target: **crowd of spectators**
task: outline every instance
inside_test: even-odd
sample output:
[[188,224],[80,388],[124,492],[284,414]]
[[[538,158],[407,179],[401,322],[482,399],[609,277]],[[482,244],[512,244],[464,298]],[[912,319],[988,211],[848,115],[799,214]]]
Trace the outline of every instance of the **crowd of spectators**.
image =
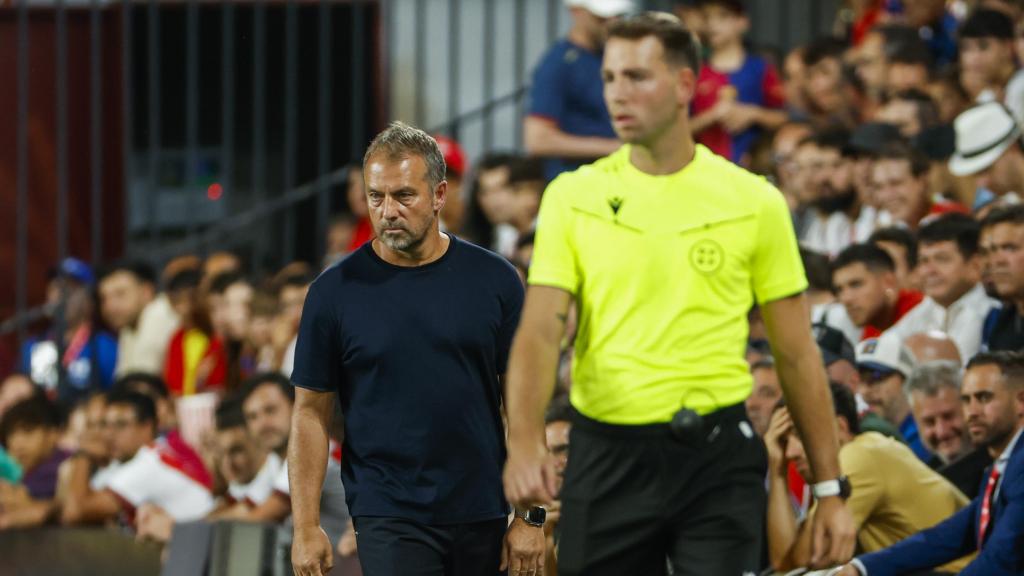
[[[854,489],[849,504],[858,529],[858,553],[874,553],[941,523],[986,499],[987,470],[1010,455],[1024,420],[1021,360],[1011,353],[1024,350],[1024,146],[1020,124],[1024,117],[1024,3],[1010,0],[849,0],[840,12],[835,33],[781,54],[756,52],[744,38],[752,23],[743,0],[682,0],[675,11],[702,40],[706,57],[690,108],[695,139],[709,149],[773,181],[789,202],[808,278],[815,332],[832,387],[842,466]],[[176,522],[227,519],[287,524],[290,509],[285,458],[293,394],[289,380],[305,293],[317,273],[373,238],[360,165],[352,165],[345,193],[347,209],[331,222],[321,265],[291,262],[272,275],[257,277],[234,254],[181,255],[158,272],[144,262],[124,261],[96,266],[71,258],[53,267],[47,298],[53,324],[23,345],[19,369],[0,383],[0,530],[55,524],[126,525],[143,538],[167,541]],[[525,119],[523,151],[486,152],[471,165],[456,141],[438,136],[448,166],[449,198],[441,215],[443,229],[507,257],[526,277],[544,185],[559,174],[618,147],[601,97],[600,53],[607,21],[633,7],[628,0],[567,0],[573,23],[568,36],[550,49],[536,67]],[[747,355],[754,387],[746,405],[753,429],[767,445],[769,499],[765,567],[785,570],[808,563],[811,471],[786,409],[758,310],[753,309]],[[322,505],[324,525],[341,554],[355,553],[339,473],[344,422],[338,416]],[[569,319],[557,396],[548,416],[548,443],[559,457],[568,455],[573,318]],[[998,562],[1000,550],[986,554],[984,535],[930,568],[940,572],[962,570],[979,551],[977,562]],[[558,503],[548,513],[549,573],[557,569]],[[1021,494],[1020,477],[1004,477],[1002,494]],[[993,530],[1017,529],[1016,546],[1022,537],[1019,518]],[[1007,389],[992,389],[992,367]]]

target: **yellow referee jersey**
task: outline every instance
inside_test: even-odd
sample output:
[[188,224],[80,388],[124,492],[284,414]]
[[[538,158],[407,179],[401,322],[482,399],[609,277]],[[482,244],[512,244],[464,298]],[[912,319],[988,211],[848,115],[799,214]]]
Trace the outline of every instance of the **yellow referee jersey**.
[[592,419],[617,424],[666,423],[683,404],[702,413],[744,401],[753,384],[744,357],[748,329],[747,314],[756,296],[759,304],[801,293],[807,285],[788,209],[781,194],[764,179],[743,170],[698,144],[693,161],[676,174],[654,177],[635,168],[629,160],[629,144],[612,155],[555,179],[546,190],[540,210],[528,283],[565,289],[576,297],[579,310],[571,400],[576,409]]

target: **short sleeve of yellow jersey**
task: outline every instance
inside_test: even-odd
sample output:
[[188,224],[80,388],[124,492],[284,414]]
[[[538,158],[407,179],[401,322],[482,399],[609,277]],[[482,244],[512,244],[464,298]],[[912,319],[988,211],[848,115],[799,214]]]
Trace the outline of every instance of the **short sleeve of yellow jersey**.
[[561,184],[565,180],[557,177],[548,187],[542,199],[537,222],[533,254],[531,259],[528,282],[531,285],[550,286],[563,289],[574,295],[578,292],[580,281],[572,234],[573,218],[572,210],[565,200],[566,191]]
[[751,284],[758,304],[762,304],[794,295],[803,292],[808,286],[790,213],[782,194],[777,189],[764,182],[764,200],[761,205],[758,217],[758,239],[751,264]]

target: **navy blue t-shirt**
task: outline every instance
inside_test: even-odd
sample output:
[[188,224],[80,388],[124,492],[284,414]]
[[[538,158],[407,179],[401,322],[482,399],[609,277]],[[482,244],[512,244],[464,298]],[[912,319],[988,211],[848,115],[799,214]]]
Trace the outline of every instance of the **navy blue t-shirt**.
[[524,288],[514,268],[495,254],[451,236],[449,247],[440,259],[420,267],[401,267],[384,262],[373,250],[371,241],[321,274],[309,290],[300,324],[292,382],[297,386],[320,391],[338,391],[346,421],[341,474],[351,515],[395,517],[431,524],[467,523],[502,518],[509,512],[500,481],[505,454],[499,375],[505,372],[509,351],[523,302]]
[[[603,96],[603,82],[601,72],[602,56],[577,46],[563,39],[552,46],[539,62],[535,71],[529,97],[529,114],[553,120],[563,132],[578,136],[616,138]],[[575,169],[589,161],[565,159],[545,159],[545,176],[550,181],[560,173]]]

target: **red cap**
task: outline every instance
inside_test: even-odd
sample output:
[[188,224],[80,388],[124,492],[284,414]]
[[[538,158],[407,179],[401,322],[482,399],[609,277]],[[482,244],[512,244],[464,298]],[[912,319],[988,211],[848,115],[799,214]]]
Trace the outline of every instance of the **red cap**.
[[464,174],[466,165],[465,155],[460,145],[454,140],[442,135],[433,136],[437,142],[446,164],[448,171],[460,177]]

